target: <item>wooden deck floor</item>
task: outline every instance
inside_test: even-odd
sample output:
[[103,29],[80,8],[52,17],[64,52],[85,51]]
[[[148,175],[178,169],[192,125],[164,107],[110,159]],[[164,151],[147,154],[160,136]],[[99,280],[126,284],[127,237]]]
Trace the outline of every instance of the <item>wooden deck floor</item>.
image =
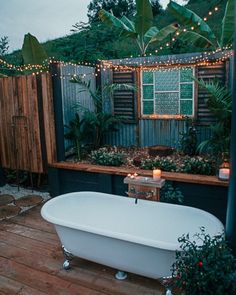
[[159,295],[163,294],[163,289],[157,281],[139,276],[129,274],[128,279],[124,281],[118,281],[113,277],[116,270],[81,259],[75,259],[71,270],[67,271],[62,268],[63,256],[61,250],[60,243],[52,225],[44,221],[40,215],[40,205],[24,213],[6,221],[0,222],[0,295],[10,295],[14,294],[27,295],[46,295],[44,294],[56,295],[60,294],[67,295],[88,295],[109,294],[120,295],[124,294],[133,295]]

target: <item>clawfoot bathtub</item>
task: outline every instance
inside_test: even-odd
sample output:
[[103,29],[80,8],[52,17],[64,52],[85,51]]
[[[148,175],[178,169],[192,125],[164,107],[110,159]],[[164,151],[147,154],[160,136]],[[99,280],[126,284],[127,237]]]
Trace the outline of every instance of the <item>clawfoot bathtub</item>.
[[[200,227],[204,225],[206,232],[213,236],[223,232],[223,225],[216,217],[202,210],[190,207],[143,200],[137,202],[132,198],[125,197],[95,192],[76,192],[62,195],[52,199],[43,205],[41,213],[44,219],[54,224],[59,237],[64,248],[64,252],[68,256],[64,264],[64,268],[69,268],[69,260],[70,253],[76,256],[109,266],[120,270],[137,274],[156,279],[163,277],[167,277],[171,275],[171,267],[175,259],[175,251],[179,249],[178,238],[186,233],[193,235],[198,232]],[[118,276],[123,274],[121,271]]]

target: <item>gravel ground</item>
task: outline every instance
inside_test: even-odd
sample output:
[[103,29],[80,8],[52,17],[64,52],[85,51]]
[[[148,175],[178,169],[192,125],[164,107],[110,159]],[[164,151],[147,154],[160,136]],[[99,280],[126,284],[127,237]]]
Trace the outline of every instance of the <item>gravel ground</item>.
[[[36,190],[28,189],[25,188],[7,184],[1,187],[0,188],[0,201],[2,196],[2,202],[0,208],[0,221],[3,220],[11,218],[28,210],[36,206],[41,203],[41,204],[46,202],[46,201],[50,199],[50,195],[48,192],[44,192]],[[6,197],[10,200],[6,202],[8,203],[3,203],[6,201],[3,201]],[[11,200],[13,199],[7,195],[13,196],[12,197],[15,199]]]
[[27,189],[21,187],[15,186],[7,184],[1,187],[0,188],[0,194],[9,194],[13,196],[14,196],[15,199],[18,199],[25,196],[30,195],[37,195],[41,196],[44,200],[45,201],[49,199],[50,199],[50,194],[47,192],[43,192],[35,190]]

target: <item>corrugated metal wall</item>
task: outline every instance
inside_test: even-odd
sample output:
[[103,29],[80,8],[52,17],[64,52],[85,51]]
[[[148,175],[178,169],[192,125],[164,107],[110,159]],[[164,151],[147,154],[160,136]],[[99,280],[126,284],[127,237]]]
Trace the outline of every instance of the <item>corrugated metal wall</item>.
[[[111,145],[122,146],[126,146],[139,145],[143,147],[155,145],[165,145],[177,148],[179,147],[180,133],[186,131],[186,125],[185,121],[181,120],[158,120],[144,119],[139,121],[139,125],[133,124],[125,124],[120,127],[119,131],[108,134],[104,139],[104,144]],[[200,125],[196,125],[197,133],[198,143],[210,137],[210,131],[208,126]]]
[[[68,125],[69,121],[74,118],[76,112],[78,112],[78,104],[86,108],[93,110],[94,108],[93,102],[91,97],[88,91],[82,86],[76,83],[69,82],[74,74],[84,78],[83,81],[88,82],[90,81],[92,91],[95,91],[96,88],[95,69],[94,67],[82,66],[78,66],[66,64],[61,66],[61,81],[62,97],[62,101],[63,117],[64,125]],[[65,148],[67,148],[70,144],[69,140],[65,140]]]
[[110,145],[123,146],[134,146],[138,145],[137,142],[136,138],[137,126],[136,124],[122,124],[117,132],[113,132],[106,135],[104,139],[104,144]]
[[95,75],[95,68],[86,66],[63,65],[61,68],[61,76],[62,98],[63,110],[64,124],[68,124],[78,110],[76,107],[79,104],[86,108],[93,109],[93,102],[91,97],[88,91],[83,91],[84,87],[76,83],[71,83],[70,81],[73,75],[78,75],[82,77],[85,82],[90,81],[91,85],[91,89],[96,90]]

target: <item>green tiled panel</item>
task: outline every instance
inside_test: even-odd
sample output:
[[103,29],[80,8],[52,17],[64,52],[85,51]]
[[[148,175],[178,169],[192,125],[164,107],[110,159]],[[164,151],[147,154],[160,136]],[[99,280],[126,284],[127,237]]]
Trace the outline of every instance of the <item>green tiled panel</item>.
[[193,80],[192,81],[193,73],[193,68],[181,68],[180,71],[180,82],[192,82]]
[[183,115],[193,115],[193,109],[192,100],[181,100],[180,103],[180,113]]
[[177,93],[158,93],[157,95],[156,93],[155,106],[155,113],[161,115],[175,115],[179,113],[179,94]]
[[160,71],[156,71],[155,74],[155,91],[178,91],[179,85],[179,71],[176,69],[177,70]]
[[154,98],[153,95],[153,86],[151,85],[144,85],[143,88],[143,100],[149,99],[153,99]]
[[146,71],[143,71],[143,84],[153,84],[153,72],[148,71],[144,72]]
[[152,115],[154,111],[153,101],[144,101],[143,104],[143,115]]
[[192,83],[190,84],[180,84],[180,99],[192,99],[193,97],[193,85]]

